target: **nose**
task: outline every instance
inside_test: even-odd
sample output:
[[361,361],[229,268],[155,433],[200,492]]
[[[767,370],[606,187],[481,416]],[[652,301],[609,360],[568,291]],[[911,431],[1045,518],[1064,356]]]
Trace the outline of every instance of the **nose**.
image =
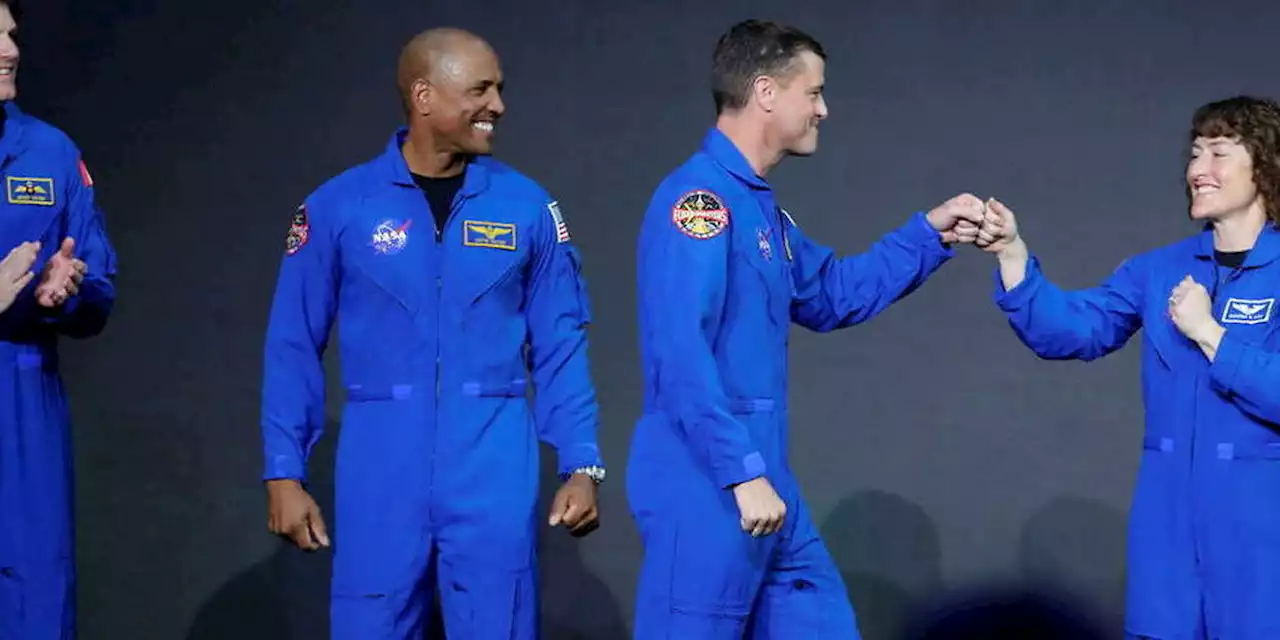
[[7,60],[17,58],[19,54],[19,50],[17,44],[14,40],[11,35],[7,33],[0,35],[0,59],[5,59]]
[[828,114],[828,110],[827,105],[823,96],[819,96],[817,102],[815,112],[815,117],[820,120],[825,119]]
[[1208,175],[1209,161],[1205,155],[1200,156],[1193,156],[1188,163],[1186,177],[1189,184],[1193,182],[1197,179]]
[[488,106],[489,110],[493,112],[495,115],[500,116],[505,112],[505,104],[502,99],[501,94],[495,92]]

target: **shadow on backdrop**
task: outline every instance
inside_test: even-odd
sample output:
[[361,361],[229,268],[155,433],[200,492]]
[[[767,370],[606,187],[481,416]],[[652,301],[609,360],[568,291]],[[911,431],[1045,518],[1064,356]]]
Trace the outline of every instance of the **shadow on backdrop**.
[[941,589],[939,536],[935,524],[922,507],[898,495],[879,491],[862,491],[843,499],[832,511],[820,528],[824,540],[843,577],[858,618],[859,627],[864,640],[889,640],[899,638],[907,616],[921,598],[931,597]]
[[1099,501],[1078,497],[1065,496],[1053,499],[1034,514],[1024,526],[1020,543],[1019,564],[1025,580],[1032,584],[1053,585],[1083,601],[1087,594],[1090,614],[1111,637],[1122,637],[1125,590],[1125,547],[1127,539],[1127,517],[1122,511]]
[[1104,635],[1095,621],[1088,617],[1076,599],[1048,588],[1004,587],[997,586],[962,590],[948,596],[941,604],[922,609],[912,617],[913,622],[901,637],[905,640],[1106,640],[1115,637]]
[[[234,576],[199,609],[185,640],[312,640],[329,637],[329,588],[332,558],[329,552],[307,553],[282,540],[272,555]],[[556,640],[625,640],[628,635],[620,607],[603,581],[589,572],[581,559],[580,542],[560,530],[544,530],[541,534],[540,556],[543,610],[542,615],[543,637]],[[317,445],[309,465],[312,495],[318,502],[335,537],[339,534],[333,520],[334,477],[333,468],[339,424],[330,422],[326,427],[326,435]],[[544,455],[538,522],[546,522],[543,518],[558,485],[553,456]],[[425,637],[434,640],[446,638],[437,600],[430,611]]]
[[960,590],[912,614],[914,621],[901,637],[907,640],[967,640],[972,639],[1101,640],[1123,637],[1125,516],[1119,511],[1101,502],[1075,497],[1057,497],[1039,510],[1023,526],[1019,550],[1019,564],[1022,575],[1021,584],[991,586]]
[[[185,640],[265,640],[326,638],[329,634],[328,608],[331,559],[331,551],[303,552],[287,541],[281,540],[272,555],[235,576],[213,594],[197,613]],[[330,421],[325,426],[325,436],[317,443],[308,466],[309,490],[321,509],[331,533],[335,531],[333,516],[335,450],[340,428],[338,422]],[[261,493],[264,521],[261,525],[263,536],[271,535],[265,529],[265,493]]]
[[[541,594],[541,636],[547,640],[627,640],[630,634],[619,602],[606,583],[591,572],[582,560],[582,546],[586,540],[574,538],[561,528],[550,529],[545,523],[555,492],[562,485],[556,474],[556,460],[553,451],[544,446],[542,453],[540,495],[537,517],[539,532],[539,559]],[[602,527],[623,526],[623,522],[602,521]],[[601,530],[597,530],[592,536],[600,535]]]

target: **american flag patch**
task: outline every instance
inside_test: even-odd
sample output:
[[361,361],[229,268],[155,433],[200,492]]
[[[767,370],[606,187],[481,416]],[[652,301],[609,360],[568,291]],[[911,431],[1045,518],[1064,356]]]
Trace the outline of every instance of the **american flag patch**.
[[78,162],[78,167],[82,181],[83,186],[88,187],[93,187],[93,181],[85,163],[81,159]]
[[547,206],[555,223],[557,238],[557,243],[564,243],[570,241],[570,234],[558,206],[558,202],[552,201]]

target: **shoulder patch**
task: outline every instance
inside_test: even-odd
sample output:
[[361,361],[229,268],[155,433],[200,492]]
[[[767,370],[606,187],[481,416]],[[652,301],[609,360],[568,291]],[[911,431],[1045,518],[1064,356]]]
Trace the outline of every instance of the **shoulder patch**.
[[84,161],[82,159],[78,161],[79,171],[83,186],[89,188],[93,187],[93,179]]
[[730,213],[719,196],[708,190],[699,189],[686,193],[679,198],[672,211],[672,221],[682,233],[696,239],[709,239],[718,236],[728,227],[730,220]]
[[570,241],[570,235],[558,205],[558,201],[552,201],[546,206],[555,224],[557,239],[557,243],[564,243]]
[[286,239],[286,255],[295,255],[308,242],[310,230],[307,209],[305,204],[299,206],[292,216],[289,230]]

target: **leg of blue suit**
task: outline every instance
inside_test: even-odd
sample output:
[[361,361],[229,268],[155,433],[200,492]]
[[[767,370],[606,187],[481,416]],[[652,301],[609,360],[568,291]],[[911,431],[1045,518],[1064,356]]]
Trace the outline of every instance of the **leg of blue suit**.
[[71,640],[75,635],[75,584],[72,515],[72,477],[68,419],[62,386],[53,366],[35,347],[0,344],[0,442],[0,640]]
[[386,401],[348,402],[339,436],[335,473],[334,561],[331,588],[331,637],[335,640],[417,640],[422,637],[432,593],[429,573],[433,543],[429,518],[429,473],[422,451],[429,451],[424,428],[406,417],[415,415],[408,402]]
[[442,540],[439,552],[439,585],[446,632],[450,638],[473,638],[477,640],[533,640],[538,637],[538,602],[536,564],[514,569],[495,562],[494,556],[483,554],[483,549],[472,545],[461,546],[457,549]]
[[788,524],[783,528],[785,533],[756,603],[750,637],[760,640],[818,638],[837,640],[858,640],[856,616],[848,598],[846,585],[817,530],[802,499],[789,503]]
[[740,528],[738,511],[731,492],[693,489],[686,485],[687,491],[678,499],[635,502],[635,514],[645,546],[635,621],[635,640],[694,638],[710,640],[817,638],[836,640],[859,640],[855,616],[842,580],[798,496],[788,499],[787,522],[778,534],[754,539]]
[[448,455],[432,456],[431,430],[422,428],[421,409],[404,400],[349,402],[340,433],[335,474],[335,518],[331,618],[333,640],[422,640],[434,589],[438,589],[446,632],[450,638],[530,640],[537,637],[537,595],[533,509],[536,502],[536,486],[515,486],[494,476],[512,469],[496,471],[483,465],[456,465],[441,473],[430,464]]

